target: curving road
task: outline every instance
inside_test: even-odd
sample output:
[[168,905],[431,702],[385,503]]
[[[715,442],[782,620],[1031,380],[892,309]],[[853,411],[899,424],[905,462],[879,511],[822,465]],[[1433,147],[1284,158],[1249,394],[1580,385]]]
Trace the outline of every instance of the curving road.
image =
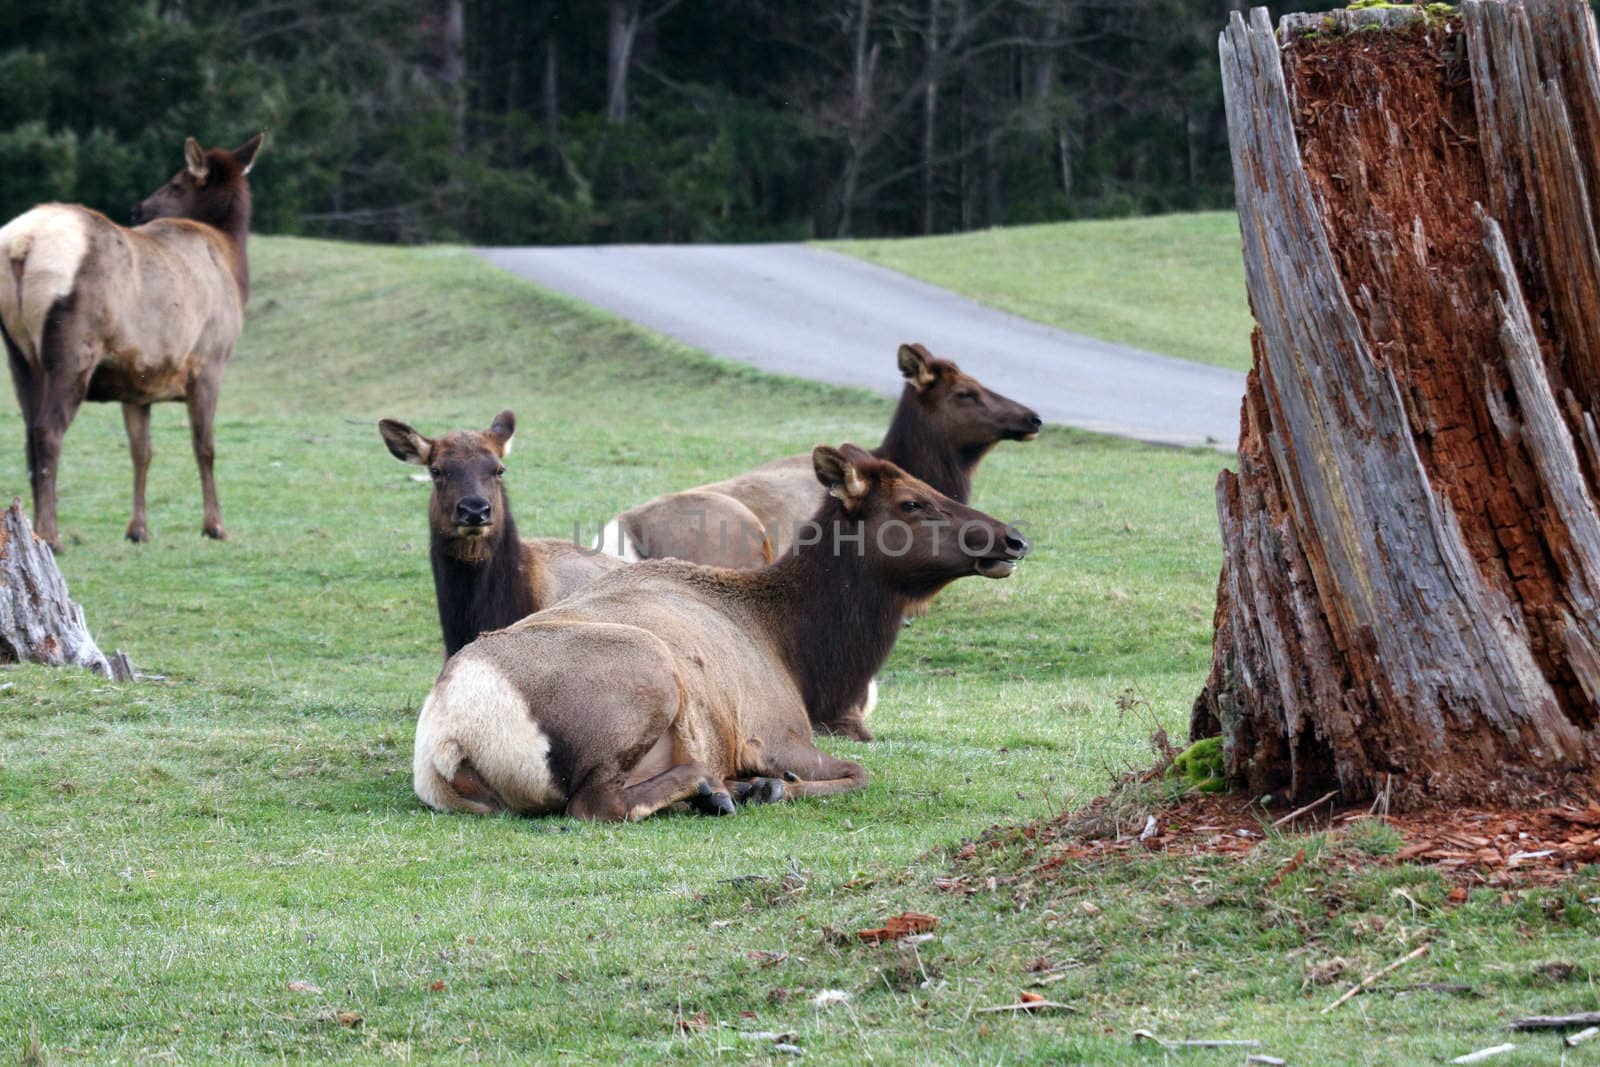
[[1031,322],[898,273],[833,252],[798,244],[535,247],[479,249],[486,260],[545,287],[589,303],[702,350],[766,370],[898,395],[900,384],[891,359],[900,342],[921,341],[937,354],[954,359],[986,384],[1034,407],[1049,422],[1164,444],[1236,448],[1244,374],[1121,346]]

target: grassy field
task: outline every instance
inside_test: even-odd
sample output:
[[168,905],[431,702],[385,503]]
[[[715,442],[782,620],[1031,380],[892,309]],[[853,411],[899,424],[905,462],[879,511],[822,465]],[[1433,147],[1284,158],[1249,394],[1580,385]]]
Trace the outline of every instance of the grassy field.
[[1024,317],[1064,329],[1192,360],[1243,370],[1249,369],[1252,320],[1248,310],[1237,220],[1231,211],[1118,220],[1088,221],[1007,228],[940,237],[833,243],[830,247],[931,282]]
[[[1443,907],[1445,887],[1428,871],[1345,873],[1340,851],[1389,843],[1328,841],[1282,886],[1265,885],[1295,843],[1274,841],[1254,861],[1155,862],[1121,870],[1067,870],[1051,884],[1011,879],[1032,861],[1020,836],[962,866],[952,856],[964,838],[1076,806],[1105,787],[1109,770],[1149,762],[1145,738],[1158,725],[1179,733],[1206,668],[1218,556],[1211,488],[1220,457],[1057,432],[999,450],[981,471],[975,504],[1024,523],[1038,547],[1013,580],[959,582],[904,636],[885,672],[875,745],[824,741],[873,773],[863,794],[753,810],[723,821],[671,815],[628,826],[435,816],[418,805],[408,781],[413,717],[439,666],[421,486],[380,445],[375,419],[400,416],[427,432],[484,424],[504,405],[520,417],[508,481],[524,535],[588,533],[623,504],[821,441],[876,442],[888,403],[717,364],[556,300],[453,249],[376,249],[294,240],[257,240],[255,303],[219,412],[218,471],[229,543],[200,539],[199,493],[179,407],[157,412],[148,546],[122,543],[130,479],[118,412],[91,406],[69,433],[61,476],[63,568],[99,639],[163,678],[125,686],[33,667],[0,671],[0,1054],[30,1061],[423,1060],[789,1062],[751,1031],[791,1034],[810,1062],[1161,1062],[1129,1034],[1256,1038],[1292,1062],[1411,1062],[1498,1043],[1507,1013],[1593,1007],[1596,883]],[[1369,995],[1324,1018],[1329,989],[1305,984],[1310,967],[1335,956],[1368,970],[1426,938],[1440,946],[1407,979],[1472,984],[1479,997]],[[909,908],[941,915],[935,939],[911,949],[870,947],[839,936]],[[976,1012],[1014,999],[1041,961],[1066,977],[1046,989],[1079,1012],[1027,1019]],[[23,490],[19,419],[9,406],[0,413],[0,492]],[[961,870],[980,891],[969,897],[940,891],[934,880]],[[1183,1063],[1239,1063],[1239,1052],[1194,1052]],[[852,995],[832,1008],[810,1003],[825,988]]]

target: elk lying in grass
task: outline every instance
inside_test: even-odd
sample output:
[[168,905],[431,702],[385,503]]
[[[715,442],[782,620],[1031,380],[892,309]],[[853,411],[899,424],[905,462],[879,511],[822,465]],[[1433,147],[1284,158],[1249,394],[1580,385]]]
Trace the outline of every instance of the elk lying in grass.
[[[751,567],[752,547],[767,542],[771,559],[782,555],[793,541],[796,529],[815,512],[822,494],[812,475],[810,456],[801,454],[773,461],[735,477],[682,492],[663,495],[622,513],[604,528],[600,548],[628,559],[672,557],[724,566]],[[887,434],[872,455],[889,461],[960,503],[969,501],[972,477],[984,456],[1001,440],[1032,440],[1041,429],[1041,420],[1033,410],[991,391],[951,362],[933,357],[924,346],[913,344],[900,347],[897,360],[906,383]]]
[[1014,529],[947,497],[889,463],[847,444],[841,451],[821,446],[812,454],[815,475],[828,494],[814,516],[819,537],[797,541],[794,551],[764,570],[736,571],[673,561],[643,562],[597,580],[559,605],[477,640],[450,659],[420,712],[415,742],[414,787],[424,803],[441,811],[551,813],[606,820],[639,819],[681,800],[707,813],[730,814],[736,803],[846,792],[866,785],[866,770],[815,749],[810,720],[836,716],[855,706],[896,640],[906,605],[965,575],[1008,577],[1029,546]]
[[399,420],[381,419],[378,430],[391,453],[403,462],[426,467],[433,482],[429,505],[430,555],[446,658],[483,633],[504,627],[557,602],[600,575],[627,566],[622,560],[583,549],[562,539],[519,540],[502,476],[515,432],[515,414],[503,410],[485,432],[456,431],[431,440]]
[[9,277],[0,279],[0,324],[24,423],[37,534],[59,549],[56,484],[62,438],[84,400],[121,402],[134,470],[133,512],[125,534],[132,541],[147,540],[145,485],[150,454],[150,404],[165,401],[186,401],[204,500],[203,534],[225,539],[213,474],[213,419],[223,373],[242,327],[249,282],[246,247],[251,209],[248,176],[263,141],[260,133],[235,150],[203,149],[192,137],[185,142],[185,168],[133,210],[138,227],[130,230],[81,205],[47,204],[33,209],[0,228],[0,260],[9,266]]

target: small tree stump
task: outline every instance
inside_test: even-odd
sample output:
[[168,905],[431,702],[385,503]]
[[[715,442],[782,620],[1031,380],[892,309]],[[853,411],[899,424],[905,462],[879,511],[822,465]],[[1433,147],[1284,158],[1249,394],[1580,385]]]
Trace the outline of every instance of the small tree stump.
[[116,681],[131,681],[134,673],[128,658],[119,651],[108,657],[102,653],[87,628],[82,608],[71,600],[49,545],[35,537],[20,498],[15,498],[0,518],[0,663],[31,662],[54,666],[69,665],[86,668]]
[[1211,675],[1193,710],[1192,737],[1222,735],[1227,775],[1252,790],[1302,797],[1337,788],[1350,800],[1387,792],[1400,802],[1519,802],[1549,791],[1600,792],[1600,444],[1593,416],[1600,402],[1600,59],[1592,14],[1583,0],[1466,0],[1459,15],[1398,8],[1288,18],[1275,34],[1264,8],[1233,17],[1220,46],[1248,288],[1257,326],[1243,412],[1238,474],[1223,471],[1216,490],[1224,547]]

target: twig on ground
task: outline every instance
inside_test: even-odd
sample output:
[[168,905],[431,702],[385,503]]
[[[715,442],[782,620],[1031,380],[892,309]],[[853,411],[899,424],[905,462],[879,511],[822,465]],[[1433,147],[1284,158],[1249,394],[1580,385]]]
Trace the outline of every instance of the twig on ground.
[[1336,789],[1306,805],[1297,809],[1278,819],[1272,825],[1274,829],[1291,823],[1299,817],[1310,812],[1338,795],[1340,790]]
[[1451,1064],[1469,1064],[1481,1062],[1514,1050],[1518,1046],[1509,1043],[1499,1045],[1478,1050],[1458,1057],[1450,1061]]
[[1176,1040],[1164,1039],[1147,1030],[1134,1030],[1132,1035],[1135,1041],[1148,1040],[1167,1049],[1194,1048],[1258,1048],[1262,1043],[1257,1039],[1192,1039]]
[[1600,1026],[1592,1026],[1564,1038],[1564,1044],[1568,1047],[1575,1047],[1600,1035]]
[[1246,1057],[1245,1064],[1249,1067],[1253,1065],[1261,1065],[1261,1067],[1285,1067],[1287,1060],[1264,1054],[1251,1054]]
[[1328,1014],[1385,976],[1397,970],[1404,965],[1424,955],[1429,951],[1430,945],[1424,944],[1353,986],[1337,999],[1322,1010],[1321,1014]]
[[1522,1031],[1557,1029],[1600,1025],[1600,1012],[1586,1012],[1569,1015],[1559,1016],[1532,1016],[1513,1020],[1509,1027],[1513,1030]]
[[1300,868],[1307,858],[1306,849],[1301,848],[1267,885],[1267,891],[1275,889],[1291,874]]

